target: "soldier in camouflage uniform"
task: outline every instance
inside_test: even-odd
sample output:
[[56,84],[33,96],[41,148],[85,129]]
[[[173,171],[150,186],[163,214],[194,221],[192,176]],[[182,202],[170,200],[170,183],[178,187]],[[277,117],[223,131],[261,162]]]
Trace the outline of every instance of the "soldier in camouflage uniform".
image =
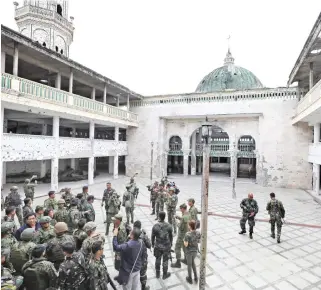
[[241,234],[247,233],[246,232],[245,224],[248,219],[249,229],[249,235],[250,239],[253,239],[253,229],[255,225],[255,216],[258,212],[259,209],[257,203],[253,198],[253,194],[251,192],[249,195],[248,193],[248,198],[243,199],[240,204],[240,208],[241,207],[243,211],[241,221],[240,219],[240,223],[241,231],[238,233]]
[[23,277],[21,276],[13,276],[12,273],[15,272],[5,266],[7,265],[9,260],[10,254],[10,249],[4,248],[2,246],[1,251],[1,289],[5,290],[14,289],[12,290],[17,289],[22,285],[23,281]]
[[5,208],[10,207],[15,207],[16,210],[16,214],[18,218],[20,226],[22,226],[24,223],[22,213],[21,203],[22,204],[20,193],[19,195],[18,191],[18,187],[17,186],[13,186],[10,188],[10,192],[8,195],[5,199]]
[[24,278],[24,283],[27,289],[46,289],[52,287],[56,290],[57,284],[57,278],[58,274],[53,264],[47,260],[44,256],[45,252],[45,245],[37,245],[32,252],[32,260],[29,261],[23,266],[22,271]]
[[198,210],[195,206],[195,200],[192,198],[188,199],[188,201],[189,209],[190,219],[195,221],[196,223],[196,228],[197,230],[200,226],[200,222],[197,215],[198,215]]
[[[113,218],[112,216],[112,220],[114,223],[114,228],[118,228],[117,241],[118,245],[122,244],[126,242],[128,237],[128,233],[126,229],[126,227],[122,221],[123,216],[120,214],[116,214]],[[119,271],[120,267],[120,263],[121,259],[120,252],[115,252],[115,255],[114,266],[117,271]]]
[[18,229],[17,228],[14,217],[15,217],[16,212],[16,208],[11,206],[12,207],[9,207],[5,209],[5,213],[6,215],[1,218],[1,223],[6,222],[12,222],[14,225],[13,233],[14,232]]
[[87,222],[92,221],[94,222],[95,220],[95,211],[93,205],[94,200],[94,196],[93,195],[89,195],[87,198],[87,201],[84,208],[85,210],[85,212],[84,217],[85,217]]
[[1,225],[1,248],[7,248],[11,250],[14,245],[17,244],[19,243],[13,235],[13,230],[15,226],[16,225],[12,222],[8,222],[8,221],[6,222],[2,222]]
[[21,241],[12,248],[10,261],[11,261],[13,266],[16,271],[16,274],[21,275],[22,275],[22,272],[21,272],[23,265],[31,259],[31,255],[32,251],[36,246],[37,245],[33,242],[36,233],[34,229],[30,228],[27,228],[22,232],[20,237]]
[[50,197],[44,201],[44,206],[46,209],[50,209],[57,210],[58,206],[58,203],[56,199],[55,198],[55,191],[49,191],[48,196]]
[[160,274],[161,260],[163,256],[163,279],[167,278],[171,275],[168,271],[168,261],[171,256],[171,248],[173,241],[173,231],[172,226],[165,221],[165,216],[166,216],[165,212],[160,212],[158,217],[159,219],[158,223],[154,225],[152,229],[151,242],[154,249],[154,255],[156,259],[155,264],[156,274],[156,278],[160,278]]
[[54,227],[56,225],[57,221],[53,218],[54,216],[54,211],[51,209],[45,209],[44,212],[44,216],[49,216],[51,218],[50,225]]
[[37,186],[37,182],[36,179],[34,183],[31,181],[38,177],[34,175],[31,179],[26,179],[23,186],[24,191],[26,199],[27,198],[31,198],[32,202],[33,201],[35,192],[35,187]]
[[58,202],[58,208],[54,213],[54,219],[58,222],[63,222],[68,223],[68,212],[66,208],[65,207],[65,200],[63,199],[59,199]]
[[135,180],[134,182],[134,177],[133,177],[131,178],[130,179],[130,184],[129,182],[130,188],[130,189],[133,193],[136,199],[137,199],[139,193],[139,189],[136,185]]
[[159,185],[159,189],[157,194],[156,203],[156,216],[155,220],[158,220],[158,215],[160,211],[164,211],[164,204],[166,197],[166,193],[164,189],[164,187],[161,183],[161,185]]
[[119,196],[115,191],[114,191],[110,193],[108,199],[105,200],[106,210],[106,230],[105,235],[108,235],[109,233],[110,224],[112,223],[112,217],[114,217],[119,211],[121,203]]
[[23,215],[22,213],[23,217],[23,218],[28,214],[34,212],[31,206],[32,205],[32,201],[31,198],[25,198],[24,201],[24,205],[22,209]]
[[[180,222],[178,226],[178,234],[175,246],[176,263],[171,265],[173,269],[174,268],[181,268],[181,262],[185,264],[187,264],[187,262],[185,254],[185,248],[183,244],[184,239],[185,235],[188,231],[188,224],[190,220],[190,216],[187,210],[187,204],[183,204],[179,206],[182,213],[182,217],[176,216],[176,218],[180,220]],[[181,251],[183,247],[184,257],[183,261],[182,259],[181,261]]]
[[149,192],[150,190],[150,201],[152,205],[152,211],[151,215],[154,215],[155,213],[155,208],[157,195],[158,189],[158,182],[156,181],[155,180],[154,185],[151,185],[147,186],[148,190]]
[[194,280],[197,284],[198,280],[197,271],[196,267],[195,260],[198,250],[198,244],[200,241],[200,234],[196,229],[196,224],[195,220],[191,220],[190,222],[189,220],[189,230],[185,235],[184,240],[184,244],[186,255],[188,270],[188,276],[186,277],[186,281],[191,284],[193,283],[192,276],[192,268],[193,270],[194,276]]
[[127,191],[124,193],[123,197],[123,201],[122,205],[125,207],[126,213],[127,223],[128,225],[131,217],[131,223],[133,223],[134,217],[134,203],[135,197],[134,192],[131,186],[130,185],[126,185],[126,187]]
[[84,227],[84,231],[86,232],[88,236],[83,242],[81,249],[82,254],[83,254],[86,261],[87,263],[90,260],[92,252],[92,246],[95,241],[100,241],[104,244],[105,243],[105,239],[103,235],[96,231],[97,226],[96,223],[92,222],[87,222]]
[[35,209],[35,213],[37,222],[39,222],[41,218],[43,215],[44,211],[44,207],[39,205],[37,205]]
[[168,183],[168,178],[169,177],[166,176],[162,177],[161,182],[161,184],[164,188],[168,185],[169,181]]
[[283,205],[281,201],[275,199],[275,193],[271,192],[270,195],[271,199],[267,204],[266,210],[267,210],[270,216],[271,230],[271,236],[274,240],[275,236],[275,223],[277,226],[277,242],[280,243],[280,239],[282,226],[282,220],[285,216],[285,210]]
[[[148,259],[148,255],[146,250],[146,255],[144,255],[145,259],[142,264],[142,266],[140,272],[140,281],[142,286],[142,290],[148,290],[151,288],[145,284],[147,284],[147,275]],[[134,222],[133,227],[139,229],[141,232],[141,234],[139,238],[145,245],[145,246],[147,249],[151,249],[151,242],[144,229],[141,229],[141,222],[138,220]]]
[[[108,200],[113,193],[117,193],[116,192],[111,186],[111,184],[109,181],[106,185],[107,188],[104,190],[102,200],[101,206],[103,206],[104,202],[105,204],[105,208],[106,206],[107,207],[107,203]],[[107,210],[108,209],[106,208],[106,212]]]
[[56,234],[55,236],[54,226],[50,225],[51,219],[49,216],[44,216],[42,217],[41,217],[39,222],[41,226],[41,228],[38,232],[36,236],[35,243],[38,244],[42,244],[46,243],[52,239],[55,238]]
[[170,186],[169,191],[167,198],[167,207],[168,223],[172,225],[174,231],[174,235],[178,234],[177,233],[176,221],[175,217],[176,213],[176,208],[178,201],[177,195],[173,192],[175,192],[175,190],[172,186],[171,188]]
[[108,289],[107,285],[109,282],[109,277],[107,268],[104,263],[103,258],[103,249],[104,243],[100,241],[96,241],[92,246],[92,257],[89,264],[89,285],[88,289],[97,290],[106,290]]
[[78,228],[73,232],[73,236],[75,240],[76,247],[76,251],[79,251],[81,248],[84,240],[88,237],[87,233],[83,230],[85,223],[86,225],[86,220],[84,219],[80,219],[78,223]]
[[78,199],[75,198],[71,200],[70,208],[68,214],[68,223],[67,223],[70,233],[74,233],[72,232],[77,228],[79,220],[82,218],[82,214],[78,209]]
[[68,227],[66,223],[62,222],[59,222],[55,225],[54,229],[56,236],[56,237],[50,240],[47,245],[47,251],[46,253],[48,261],[52,262],[57,270],[58,270],[60,265],[64,260],[65,258],[61,248],[61,245],[66,242],[69,242],[74,243],[74,239],[73,236],[68,234]]
[[60,191],[61,193],[61,198],[65,200],[66,204],[66,207],[69,208],[71,200],[74,198],[73,194],[71,192],[71,188],[65,188]]
[[71,290],[69,289],[78,290],[84,290],[88,289],[87,284],[86,286],[88,272],[86,263],[83,254],[80,252],[75,252],[75,245],[72,243],[62,243],[62,249],[64,253],[65,257],[65,261],[61,264],[59,268],[58,279],[58,285],[60,290]]

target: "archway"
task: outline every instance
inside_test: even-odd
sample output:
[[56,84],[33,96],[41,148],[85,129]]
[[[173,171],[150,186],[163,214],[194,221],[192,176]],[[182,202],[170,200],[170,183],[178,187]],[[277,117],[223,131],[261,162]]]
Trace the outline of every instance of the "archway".
[[[227,133],[220,126],[213,125],[212,130],[210,142],[210,172],[217,174],[220,174],[224,176],[230,176],[230,164],[229,141],[229,137]],[[202,174],[203,166],[203,146],[201,132],[201,127],[193,132],[190,138],[190,144],[191,152],[189,164],[189,171],[191,175],[197,175]]]
[[176,173],[183,174],[183,161],[182,140],[179,136],[172,136],[169,140],[169,149],[167,161],[168,161],[167,166],[167,170],[168,174]]
[[237,168],[237,177],[250,178],[256,178],[256,152],[255,154],[256,144],[255,140],[252,136],[248,135],[244,135],[239,138],[238,143],[238,147],[239,153],[238,151]]

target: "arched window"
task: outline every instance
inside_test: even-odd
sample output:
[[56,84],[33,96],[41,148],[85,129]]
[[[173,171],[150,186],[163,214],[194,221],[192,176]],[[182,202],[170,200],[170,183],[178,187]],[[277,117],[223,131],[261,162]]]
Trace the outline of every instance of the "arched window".
[[59,50],[57,45],[55,48],[57,53]]
[[243,135],[245,136],[241,136],[238,142],[238,150],[242,151],[253,152],[256,148],[255,140],[252,136],[248,135]]
[[57,7],[57,13],[62,16],[62,9],[61,5],[58,4]]
[[169,149],[172,151],[177,151],[182,150],[182,141],[180,137],[178,136],[172,136],[169,141]]
[[63,49],[62,50],[61,48],[60,53],[63,54]]
[[46,47],[46,43],[44,41],[42,45],[45,47]]

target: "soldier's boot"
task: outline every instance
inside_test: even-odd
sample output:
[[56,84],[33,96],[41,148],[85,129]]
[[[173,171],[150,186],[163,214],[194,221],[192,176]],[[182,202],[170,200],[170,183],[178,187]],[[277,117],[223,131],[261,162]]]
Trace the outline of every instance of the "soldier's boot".
[[245,231],[247,230],[243,229],[238,233],[241,234],[245,234],[247,232]]
[[274,240],[275,238],[275,233],[271,233],[271,236]]
[[151,214],[151,215],[155,215],[155,210],[153,210]]
[[156,278],[160,278],[160,270],[157,270],[156,273]]
[[182,263],[187,265],[187,261],[185,256],[184,259],[181,260],[181,264]]
[[198,277],[196,275],[194,278],[194,282],[197,283],[198,283]]
[[[108,236],[109,234],[109,230],[110,224],[107,224],[106,227],[105,235]],[[107,222],[107,221],[106,220],[106,222]]]
[[176,259],[178,260],[174,263],[170,265],[172,266],[170,267],[175,268],[181,268],[181,263],[180,259]]
[[155,220],[158,220],[158,214],[156,214],[156,216]]
[[189,284],[193,284],[193,281],[191,277],[187,276],[186,279],[186,280]]
[[163,268],[163,274],[162,279],[164,280],[170,277],[171,275],[171,273],[169,273],[167,268]]
[[249,238],[252,239],[253,239],[253,232],[250,232],[249,234]]

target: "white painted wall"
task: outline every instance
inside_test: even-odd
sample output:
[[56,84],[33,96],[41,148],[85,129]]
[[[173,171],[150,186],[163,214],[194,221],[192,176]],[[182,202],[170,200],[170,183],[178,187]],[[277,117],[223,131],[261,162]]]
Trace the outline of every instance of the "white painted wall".
[[[189,139],[194,130],[200,126],[206,115],[211,116],[219,116],[218,121],[212,123],[222,127],[228,133],[230,137],[237,138],[243,135],[252,135],[256,141],[259,158],[258,157],[257,179],[258,183],[265,186],[271,186],[301,188],[311,188],[312,172],[311,167],[307,161],[309,141],[312,133],[307,124],[299,124],[292,127],[291,120],[294,115],[297,102],[295,97],[284,97],[280,96],[262,99],[227,100],[187,104],[161,104],[139,107],[131,107],[132,111],[139,115],[139,128],[128,128],[128,155],[126,159],[126,174],[131,175],[136,172],[141,176],[149,177],[150,171],[150,142],[160,142],[158,135],[162,131],[165,148],[168,147],[168,141],[171,136],[176,135],[181,136],[183,143],[183,148],[190,148]],[[160,176],[160,149],[154,151],[154,171]],[[160,117],[167,118],[163,129],[160,125]],[[196,121],[190,118],[194,116],[203,116],[201,121]],[[234,115],[238,118],[223,117],[227,114]],[[252,116],[247,117],[246,114],[256,114],[256,118]],[[174,117],[176,120],[167,120]]]

